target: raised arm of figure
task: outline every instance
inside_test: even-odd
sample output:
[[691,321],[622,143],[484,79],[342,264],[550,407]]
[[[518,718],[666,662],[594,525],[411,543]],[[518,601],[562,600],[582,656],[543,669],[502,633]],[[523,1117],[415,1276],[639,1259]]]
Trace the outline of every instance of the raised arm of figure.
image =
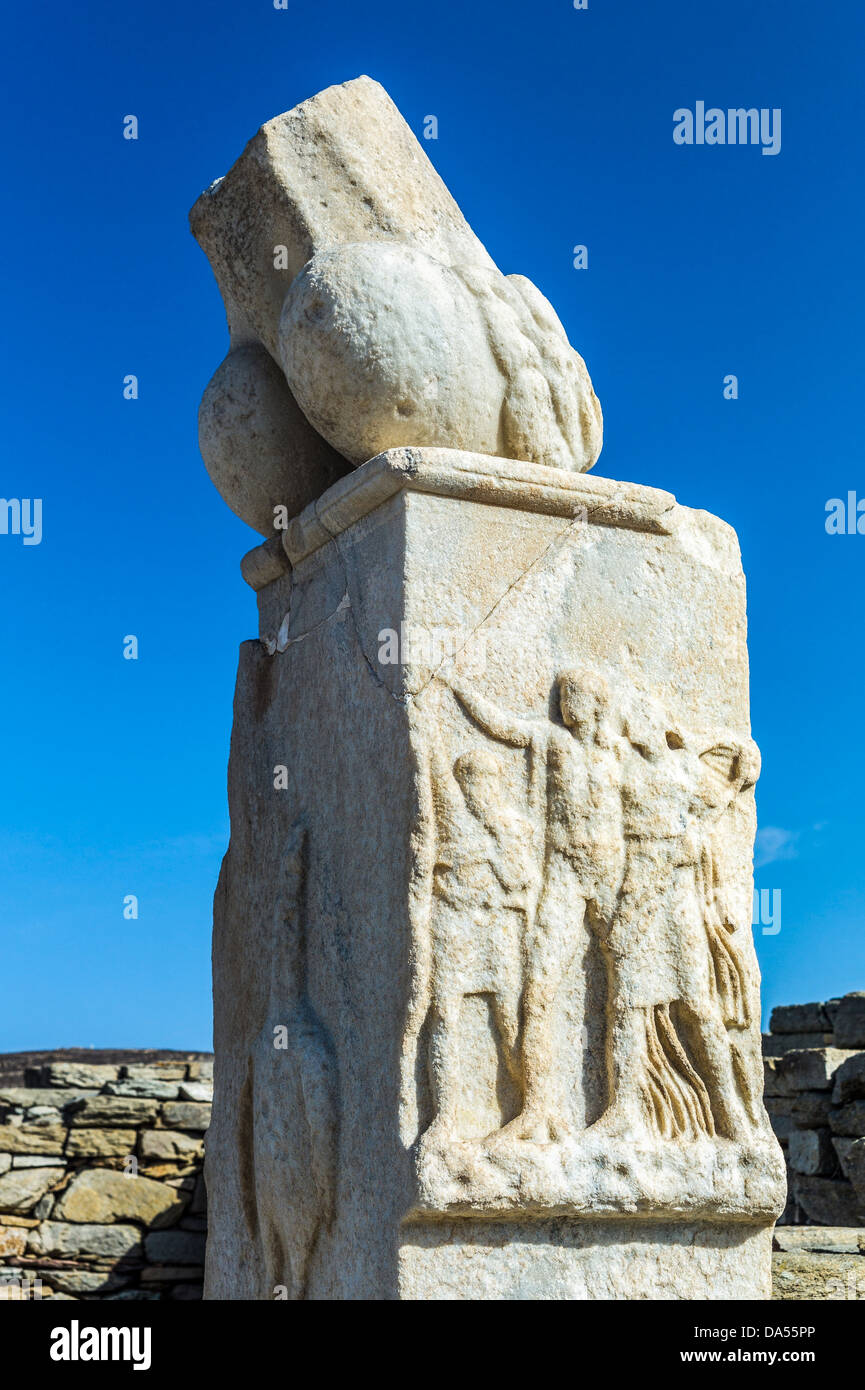
[[454,695],[467,713],[482,730],[490,736],[513,747],[530,747],[541,735],[538,721],[518,718],[502,710],[486,698],[464,689],[452,686]]

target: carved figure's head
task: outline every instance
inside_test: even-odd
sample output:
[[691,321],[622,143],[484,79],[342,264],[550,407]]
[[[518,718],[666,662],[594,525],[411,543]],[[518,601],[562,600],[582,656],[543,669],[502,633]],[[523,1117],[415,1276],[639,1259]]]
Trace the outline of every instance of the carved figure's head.
[[502,792],[502,767],[498,758],[488,749],[477,749],[460,755],[455,761],[453,769],[455,778],[462,792],[469,810],[480,819],[485,820],[501,800]]
[[742,790],[746,789],[755,785],[759,778],[761,769],[761,756],[757,745],[750,740],[740,749],[737,761],[736,778]]
[[685,747],[684,737],[678,729],[669,727],[669,717],[655,701],[644,697],[633,702],[625,712],[622,726],[624,735],[645,760],[651,763],[665,762],[670,768],[669,753],[680,753]]
[[602,742],[610,704],[610,693],[605,679],[596,672],[586,670],[578,672],[564,672],[556,679],[560,709],[564,724],[582,741]]

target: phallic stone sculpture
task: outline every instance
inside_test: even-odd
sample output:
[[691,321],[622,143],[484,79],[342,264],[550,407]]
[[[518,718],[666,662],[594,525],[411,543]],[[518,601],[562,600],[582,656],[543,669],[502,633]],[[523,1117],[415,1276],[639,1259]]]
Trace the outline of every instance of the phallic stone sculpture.
[[443,445],[581,471],[592,467],[601,450],[601,410],[581,357],[571,347],[553,308],[527,278],[499,273],[384,90],[367,77],[329,89],[262,127],[233,168],[202,195],[190,213],[193,231],[211,261],[225,300],[232,348],[204,394],[200,415],[201,450],[214,482],[233,509],[264,535],[272,534],[274,506],[296,513],[348,469],[399,445]]
[[339,1122],[337,1071],[332,1042],[309,997],[307,981],[305,829],[300,824],[292,827],[282,858],[283,888],[277,894],[267,961],[270,972],[270,995],[264,1027],[252,1050],[250,1068],[243,1097],[244,1151],[248,1167],[244,1192],[247,1217],[260,1232],[265,1277],[275,1288],[287,1273],[294,1296],[303,1297],[308,1283],[310,1261],[320,1235],[333,1223]]
[[[767,1298],[772,1224],[784,1201],[784,1163],[763,1109],[757,964],[750,935],[751,863],[759,757],[749,731],[744,586],[735,534],[716,518],[678,506],[667,492],[585,476],[599,449],[599,415],[587,376],[544,300],[493,267],[380,88],[364,79],[325,93],[264,127],[226,179],[197,203],[192,218],[225,293],[234,345],[202,407],[202,443],[218,486],[265,533],[272,506],[293,518],[243,560],[243,574],[259,596],[260,638],[242,646],[229,777],[232,831],[214,907],[216,1093],[207,1156],[210,1210],[207,1295],[212,1298]],[[286,248],[286,274],[273,271],[273,246]],[[368,139],[378,121],[379,163]]]

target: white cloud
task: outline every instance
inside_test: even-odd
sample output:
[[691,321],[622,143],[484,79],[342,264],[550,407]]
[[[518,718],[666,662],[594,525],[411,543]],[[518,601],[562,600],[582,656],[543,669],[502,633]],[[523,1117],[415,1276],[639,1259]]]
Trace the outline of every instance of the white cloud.
[[796,858],[798,851],[799,832],[775,826],[767,826],[757,830],[755,846],[755,867],[759,868],[778,861]]

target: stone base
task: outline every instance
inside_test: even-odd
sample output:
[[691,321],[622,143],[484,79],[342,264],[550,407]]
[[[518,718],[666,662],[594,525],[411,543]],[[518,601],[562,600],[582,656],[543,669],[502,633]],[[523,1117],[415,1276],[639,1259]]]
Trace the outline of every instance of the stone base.
[[418,1223],[404,1227],[399,1259],[399,1298],[406,1300],[636,1300],[671,1301],[765,1300],[771,1296],[771,1228],[740,1224],[716,1225],[649,1221],[551,1221],[532,1224],[465,1220],[457,1222]]
[[[229,779],[232,834],[214,904],[215,1102],[207,1144],[208,1299],[361,1300],[407,1298],[767,1298],[770,1224],[784,1203],[784,1160],[763,1112],[757,967],[750,932],[754,788],[736,769],[749,763],[744,587],[735,535],[723,523],[650,488],[454,451],[401,449],[368,461],[243,561],[243,574],[259,596],[260,638],[241,647]],[[629,862],[631,926],[580,903],[574,863],[561,863],[562,805],[588,806],[590,770],[611,862],[581,869],[599,900]],[[561,680],[606,691],[605,743],[578,736],[562,714]],[[625,1039],[633,1062],[612,1080],[611,1044]],[[526,1120],[528,1072],[542,1079],[542,1105]],[[538,1004],[547,973],[557,974],[545,1012]],[[719,822],[699,830],[692,805]],[[695,823],[687,843],[679,833],[686,810]],[[532,1015],[534,1041],[516,1028]]]
[[675,1220],[719,1221],[723,1230],[729,1222],[753,1224],[774,1219],[784,1171],[774,1138],[767,1124],[762,1132],[752,1135],[748,1144],[738,1144],[722,1138],[704,1138],[675,1146],[660,1138],[610,1136],[599,1125],[554,1144],[503,1143],[497,1134],[488,1142],[445,1142],[440,1148],[423,1138],[416,1158],[417,1198],[409,1219],[436,1215],[505,1221],[516,1212],[541,1220],[569,1216],[576,1219],[630,1217],[651,1207]]

